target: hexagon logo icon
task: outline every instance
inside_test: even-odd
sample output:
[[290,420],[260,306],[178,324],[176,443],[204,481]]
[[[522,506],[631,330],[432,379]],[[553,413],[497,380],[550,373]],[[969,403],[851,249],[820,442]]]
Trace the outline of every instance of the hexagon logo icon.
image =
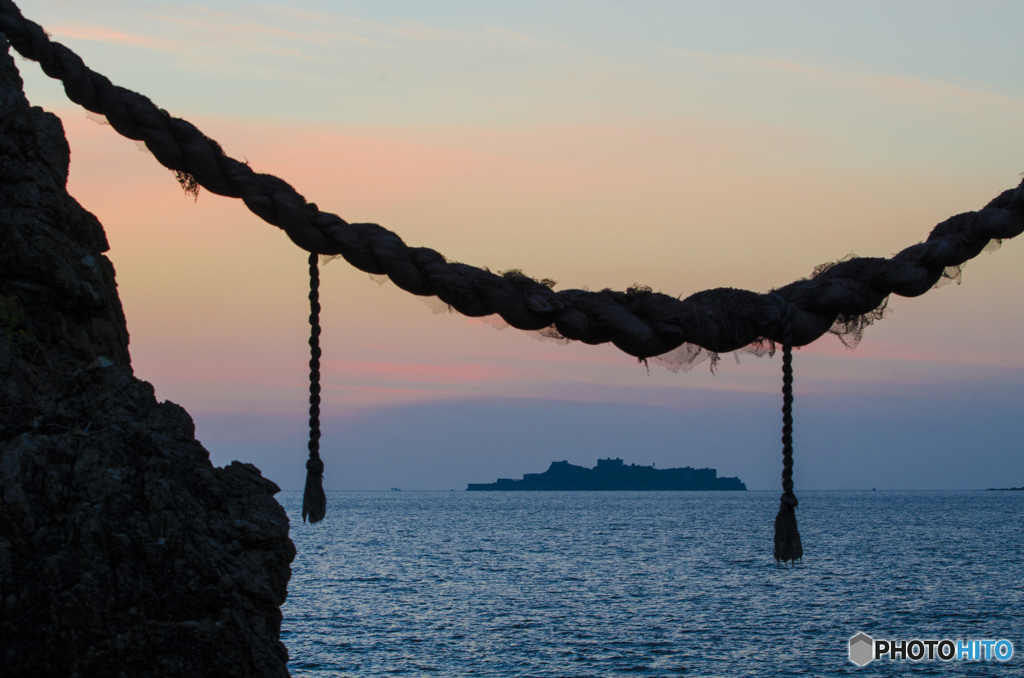
[[873,660],[873,647],[874,643],[873,639],[861,631],[849,640],[849,660],[858,666],[864,666]]

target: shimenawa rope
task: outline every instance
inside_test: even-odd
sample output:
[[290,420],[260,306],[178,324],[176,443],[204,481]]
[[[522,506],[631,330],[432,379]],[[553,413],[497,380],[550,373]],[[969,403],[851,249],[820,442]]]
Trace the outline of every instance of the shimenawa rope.
[[[226,156],[219,145],[186,121],[175,118],[143,96],[112,84],[107,78],[90,70],[73,51],[51,40],[39,25],[24,18],[12,0],[0,0],[0,28],[22,56],[39,62],[46,74],[62,81],[69,98],[92,112],[104,115],[116,131],[129,138],[143,141],[160,163],[215,194],[242,199],[252,212],[282,229],[304,250],[327,255],[339,254],[356,267],[371,274],[385,274],[400,288],[418,295],[435,295],[461,313],[475,317],[497,313],[513,327],[530,331],[554,327],[561,336],[591,344],[610,343],[640,359],[659,356],[688,343],[715,353],[729,352],[755,343],[781,341],[780,307],[770,296],[728,287],[702,291],[681,300],[640,286],[621,291],[552,290],[552,281],[537,281],[513,270],[500,275],[481,268],[450,262],[433,249],[409,247],[394,233],[374,224],[349,224],[336,215],[322,212],[277,176],[255,173],[247,164]],[[849,321],[878,309],[890,294],[918,297],[937,283],[948,268],[957,267],[979,254],[992,239],[1012,238],[1024,231],[1024,190],[1020,187],[1000,194],[981,211],[959,214],[934,227],[926,242],[909,247],[891,258],[851,258],[774,291],[791,305],[794,346],[806,345],[830,330],[840,332]]]
[[326,514],[326,498],[323,486],[324,464],[319,454],[319,441],[321,436],[319,419],[320,411],[320,364],[321,352],[319,341],[321,331],[319,320],[320,319],[318,254],[310,253],[309,260],[310,291],[308,296],[310,304],[309,324],[311,329],[309,343],[310,348],[309,427],[310,432],[308,445],[309,457],[306,464],[307,472],[303,498],[302,516],[304,523],[308,517],[310,523],[320,522]]
[[782,308],[783,336],[783,389],[783,427],[782,431],[783,457],[782,486],[784,491],[780,499],[780,508],[775,520],[775,530],[773,555],[777,562],[792,562],[802,558],[802,545],[797,526],[795,511],[798,501],[793,492],[792,470],[793,466],[793,426],[792,409],[793,399],[792,338],[792,310],[782,297],[778,297]]

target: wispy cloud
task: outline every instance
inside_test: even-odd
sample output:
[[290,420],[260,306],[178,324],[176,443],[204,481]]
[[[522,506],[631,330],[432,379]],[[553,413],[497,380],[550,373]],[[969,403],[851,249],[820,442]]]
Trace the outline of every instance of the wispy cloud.
[[893,364],[906,363],[931,363],[945,365],[971,365],[1010,369],[1014,370],[1024,368],[1024,353],[1009,351],[986,351],[950,350],[946,347],[941,348],[927,347],[905,343],[881,340],[873,340],[868,336],[854,352],[842,346],[838,341],[820,341],[801,349],[808,354],[842,358],[849,360],[888,362]]
[[307,34],[249,20],[244,17],[217,12],[199,11],[199,17],[155,15],[149,15],[150,19],[184,29],[187,33],[182,39],[189,42],[201,42],[207,46],[216,44],[240,47],[250,52],[333,63],[338,60],[296,49],[295,43],[310,44],[328,44],[332,41],[321,34]]
[[216,11],[203,6],[189,5],[184,16],[176,10],[174,14],[152,14],[150,18],[206,31],[226,31],[241,36],[265,36],[320,45],[344,42],[384,48],[397,48],[404,42],[462,45],[473,47],[492,47],[537,50],[567,50],[567,45],[494,26],[466,30],[444,28],[413,20],[382,21],[358,17],[338,12],[321,12],[285,5],[261,5],[244,14]]
[[127,33],[107,28],[82,25],[60,25],[47,27],[53,36],[60,38],[71,38],[104,43],[171,51],[176,49],[180,46],[176,41],[152,36]]
[[857,62],[829,63],[814,63],[809,60],[790,59],[770,56],[720,52],[705,52],[666,47],[662,47],[663,52],[684,60],[700,64],[713,72],[723,70],[760,77],[771,76],[796,76],[816,85],[830,87],[892,103],[928,107],[953,104],[981,112],[987,112],[993,109],[1014,114],[1024,113],[1024,100],[998,91],[984,83],[915,78],[906,75],[874,71]]
[[384,379],[415,382],[453,384],[461,384],[510,380],[521,376],[519,372],[502,366],[464,363],[460,364],[434,365],[428,364],[354,361],[327,361],[324,366],[344,374],[361,374],[370,375],[377,379]]

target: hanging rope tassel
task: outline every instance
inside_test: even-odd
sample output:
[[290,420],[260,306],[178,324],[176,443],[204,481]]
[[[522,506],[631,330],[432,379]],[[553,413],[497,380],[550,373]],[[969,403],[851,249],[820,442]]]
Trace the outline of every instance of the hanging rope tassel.
[[302,515],[304,523],[308,517],[310,523],[316,523],[322,520],[326,513],[326,498],[323,486],[324,465],[319,455],[320,423],[320,364],[321,350],[319,344],[320,329],[319,318],[320,308],[318,291],[319,287],[318,254],[310,253],[309,258],[310,292],[309,291],[310,311],[309,321],[310,325],[310,370],[309,423],[310,433],[308,446],[309,458],[306,463],[307,473],[303,499]]
[[792,426],[793,381],[792,354],[793,333],[792,328],[792,310],[789,304],[779,298],[782,303],[783,344],[783,436],[783,458],[782,485],[784,491],[780,499],[780,508],[775,520],[774,550],[773,555],[777,562],[793,562],[802,558],[802,545],[797,526],[795,510],[798,505],[798,501],[793,492],[792,469],[793,465]]

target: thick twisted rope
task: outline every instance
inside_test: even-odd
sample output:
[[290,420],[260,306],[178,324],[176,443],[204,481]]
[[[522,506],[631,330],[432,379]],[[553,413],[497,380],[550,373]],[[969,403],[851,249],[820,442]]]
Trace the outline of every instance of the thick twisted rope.
[[[283,229],[295,244],[312,253],[343,256],[352,265],[371,274],[385,274],[400,288],[420,296],[434,295],[467,317],[498,314],[513,327],[530,331],[553,327],[564,337],[590,344],[612,343],[626,353],[642,359],[666,353],[687,342],[718,354],[767,340],[777,342],[782,339],[781,306],[767,295],[727,287],[703,291],[681,300],[640,287],[624,291],[553,290],[549,281],[539,282],[514,271],[499,275],[483,269],[450,262],[433,249],[408,247],[396,234],[375,224],[349,224],[336,215],[321,211],[278,177],[254,172],[248,165],[225,155],[219,145],[187,121],[175,118],[143,96],[112,84],[107,78],[90,70],[74,52],[51,39],[40,26],[24,18],[12,0],[0,0],[0,29],[20,55],[39,62],[46,75],[62,81],[68,98],[92,112],[104,115],[116,132],[144,143],[162,165],[213,193],[243,200],[252,213]],[[934,227],[926,242],[908,247],[892,258],[854,258],[838,263],[810,279],[800,280],[775,290],[792,308],[793,346],[807,345],[842,322],[867,314],[883,305],[890,293],[914,298],[935,286],[947,268],[959,266],[980,253],[991,240],[1012,238],[1024,231],[1024,184],[1000,195],[979,211],[956,215]]]
[[311,331],[309,341],[310,351],[309,440],[308,444],[309,458],[306,463],[307,473],[303,499],[302,516],[305,523],[308,514],[309,523],[316,523],[324,518],[326,511],[326,497],[322,485],[324,464],[319,454],[320,426],[320,364],[321,352],[319,341],[321,331],[319,320],[320,319],[318,254],[310,253],[309,260],[310,290],[309,295],[310,309],[309,322]]
[[793,492],[792,470],[793,466],[793,419],[792,415],[793,395],[793,387],[792,348],[793,344],[792,325],[793,314],[790,305],[779,297],[782,307],[783,341],[783,362],[782,366],[783,376],[783,427],[782,431],[783,457],[782,486],[784,491],[780,499],[780,508],[775,521],[774,549],[773,554],[777,562],[791,562],[802,558],[802,545],[796,522],[795,510],[798,505],[798,501]]

